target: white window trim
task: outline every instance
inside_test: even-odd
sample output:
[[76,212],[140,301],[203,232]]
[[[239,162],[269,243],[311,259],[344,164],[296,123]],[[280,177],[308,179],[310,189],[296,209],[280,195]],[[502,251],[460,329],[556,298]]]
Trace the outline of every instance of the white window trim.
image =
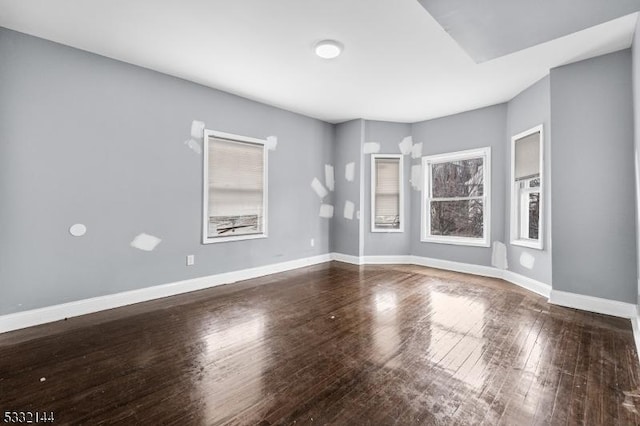
[[[545,196],[544,167],[544,138],[543,125],[541,124],[511,137],[511,173],[510,177],[511,181],[510,185],[511,189],[510,196],[510,244],[525,247],[542,250],[544,246],[544,232],[545,228],[544,217]],[[518,188],[515,181],[515,145],[516,141],[538,132],[540,133],[540,144],[539,159],[540,163],[539,210],[540,214],[538,232],[538,240],[525,239],[519,238],[518,219],[519,205]]]
[[[540,187],[532,187],[520,188],[514,183],[515,187],[514,192],[514,202],[519,204],[519,212],[521,212],[529,207],[529,197],[531,193],[538,193],[540,200],[541,192]],[[519,224],[516,217],[516,221],[515,225],[517,229],[515,231],[516,236],[521,235],[523,230],[529,228],[529,215],[524,215],[519,218],[520,219]],[[523,238],[518,241],[529,242],[536,242],[539,240],[534,240]]]
[[[371,181],[371,233],[400,233],[404,232],[404,187],[403,156],[402,154],[371,154],[371,171],[370,175]],[[376,198],[375,193],[376,187],[376,167],[375,163],[376,159],[399,159],[399,215],[400,225],[399,229],[377,228],[375,226],[375,202]]]
[[[481,148],[422,157],[422,166],[423,182],[421,196],[421,242],[448,244],[483,247],[490,247],[491,231],[491,147]],[[431,194],[430,195],[431,164],[462,160],[480,157],[484,157],[483,178],[483,197],[484,201],[483,206],[483,238],[475,238],[448,236],[438,236],[430,235],[430,225],[431,215],[425,213],[430,212]]]
[[[203,140],[203,197],[202,226],[202,244],[208,244],[235,241],[268,238],[268,151],[265,146],[266,140],[211,130],[205,129]],[[263,232],[259,234],[252,234],[210,238],[208,235],[208,215],[209,193],[208,183],[209,179],[208,167],[209,153],[208,140],[210,136],[218,138],[241,142],[246,142],[261,145],[263,145],[263,216]]]

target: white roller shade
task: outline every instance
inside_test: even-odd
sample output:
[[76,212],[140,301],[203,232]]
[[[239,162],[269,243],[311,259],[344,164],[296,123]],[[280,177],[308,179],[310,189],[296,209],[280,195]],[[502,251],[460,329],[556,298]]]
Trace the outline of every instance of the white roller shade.
[[243,216],[256,215],[261,218],[263,214],[264,164],[264,146],[262,145],[222,139],[210,137],[208,146],[209,152],[209,217]]
[[399,213],[400,183],[399,170],[399,159],[394,158],[392,159],[378,158],[375,162],[376,171],[375,194],[375,216],[398,217]]
[[523,138],[516,140],[514,145],[515,153],[515,179],[517,180],[529,178],[540,175],[540,133],[536,132]]

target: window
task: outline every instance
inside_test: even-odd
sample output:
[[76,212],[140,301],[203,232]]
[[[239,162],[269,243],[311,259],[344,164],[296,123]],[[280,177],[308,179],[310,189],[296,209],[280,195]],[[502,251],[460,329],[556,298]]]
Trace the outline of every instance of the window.
[[204,188],[203,243],[209,243],[256,238],[263,238],[267,236],[266,216],[267,206],[267,153],[264,140],[206,130],[204,136]]
[[511,244],[533,248],[542,249],[542,209],[543,181],[542,177],[543,163],[543,132],[542,125],[512,137],[511,180]]
[[422,227],[422,242],[431,242],[490,247],[490,147],[426,157],[422,157],[423,180]]
[[374,154],[371,158],[371,208],[372,214],[371,221],[372,223],[371,232],[403,232],[404,224],[403,212],[404,208],[402,179],[403,173],[402,155],[389,154],[391,155]]

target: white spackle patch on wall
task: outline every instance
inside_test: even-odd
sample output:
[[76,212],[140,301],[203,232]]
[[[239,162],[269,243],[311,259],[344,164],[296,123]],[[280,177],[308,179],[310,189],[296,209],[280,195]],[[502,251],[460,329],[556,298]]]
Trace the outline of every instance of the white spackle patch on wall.
[[499,241],[494,241],[491,262],[492,266],[503,270],[508,268],[507,253],[506,245]]
[[416,159],[422,157],[422,151],[423,145],[422,143],[418,143],[413,145],[411,154],[412,156],[412,158]]
[[86,225],[78,223],[71,226],[69,229],[70,234],[75,237],[80,237],[85,235],[87,231]]
[[368,142],[364,144],[363,149],[363,153],[366,154],[378,153],[380,150],[380,144],[376,142]]
[[521,265],[522,266],[528,269],[533,269],[535,262],[535,257],[530,254],[526,252],[522,252],[519,260]]
[[352,182],[354,181],[355,173],[355,162],[351,162],[346,164],[345,169],[345,178],[348,182]]
[[144,233],[140,233],[142,234],[137,235],[131,243],[131,247],[141,250],[146,251],[153,251],[161,241],[161,239],[157,237]]
[[191,138],[198,140],[202,140],[204,136],[205,123],[201,121],[195,120],[192,121],[191,130]]
[[330,191],[334,191],[335,187],[335,182],[334,169],[332,165],[326,164],[325,165],[325,183],[327,187]]
[[322,183],[316,178],[315,177],[311,183],[311,186],[316,193],[320,199],[322,199],[327,196],[328,192],[324,186],[323,187]]
[[187,147],[196,153],[200,155],[202,152],[203,139],[204,135],[205,123],[197,120],[193,120],[191,126],[190,137],[191,138],[183,142]]
[[398,144],[400,151],[402,155],[409,155],[412,151],[413,143],[412,136],[407,136]]
[[348,200],[345,203],[343,214],[344,218],[351,220],[353,220],[354,213],[355,211],[355,207],[354,203]]
[[325,218],[332,218],[334,214],[334,206],[329,204],[321,204],[319,214],[320,217]]
[[411,170],[411,177],[410,182],[413,189],[416,190],[420,191],[422,188],[422,166],[420,165],[412,165]]
[[275,151],[277,147],[278,141],[278,140],[277,136],[268,136],[266,139],[265,147],[270,151]]
[[200,142],[194,139],[189,139],[184,142],[184,144],[197,154],[202,154],[202,150]]

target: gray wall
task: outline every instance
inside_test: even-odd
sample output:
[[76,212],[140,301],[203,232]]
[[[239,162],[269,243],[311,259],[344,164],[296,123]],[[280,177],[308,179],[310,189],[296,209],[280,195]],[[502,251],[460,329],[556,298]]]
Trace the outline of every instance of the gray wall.
[[552,189],[553,289],[633,303],[636,301],[636,259],[634,166],[633,151],[633,107],[631,85],[631,53],[629,49],[561,67],[551,70],[551,159]]
[[[363,182],[364,202],[361,218],[364,223],[364,255],[408,255],[410,251],[410,237],[413,231],[410,218],[411,212],[411,187],[409,182],[411,170],[411,155],[403,156],[403,167],[404,177],[402,183],[404,187],[404,233],[371,233],[371,154],[364,156],[363,168],[365,177]],[[365,121],[365,142],[378,142],[381,147],[379,154],[400,154],[399,144],[404,137],[411,136],[411,124],[376,121]]]
[[[505,134],[507,113],[507,104],[502,104],[437,119],[412,124],[413,143],[423,142],[423,156],[491,146],[492,182],[491,241],[504,241],[505,199],[504,187],[507,175]],[[487,266],[491,266],[491,248],[420,242],[421,192],[412,189],[411,211],[412,217],[411,254],[420,256]],[[419,164],[419,160],[413,160],[412,164]]]
[[[309,185],[314,176],[324,177],[324,164],[333,162],[334,126],[179,79],[11,31],[0,28],[0,286],[0,314],[4,314],[217,273],[312,256],[329,252],[329,221],[318,216],[320,201]],[[269,235],[267,239],[204,245],[200,244],[202,204],[202,158],[182,144],[189,136],[193,119],[204,120],[208,128],[255,137],[278,136],[278,149],[269,154]],[[128,246],[134,237],[143,231],[163,239],[154,252],[139,251]],[[87,224],[87,236],[73,239],[67,229],[76,222]],[[196,266],[185,267],[185,255],[196,254]],[[310,246],[310,238],[315,238],[315,247]]]
[[636,248],[638,255],[637,264],[638,270],[637,274],[638,280],[638,286],[637,291],[639,304],[638,309],[640,314],[640,20],[638,20],[634,35],[632,47],[632,75],[633,97],[634,125],[634,148],[635,170],[636,204]]
[[[545,129],[547,191],[554,209],[548,206],[545,251],[509,247],[510,269],[565,291],[630,302],[637,300],[637,263],[633,145],[633,106],[640,98],[636,33],[633,60],[634,93],[629,90],[632,80],[632,54],[628,50],[561,67],[506,104],[413,124],[353,120],[336,126],[162,74],[0,28],[0,236],[0,315],[202,276],[334,252],[356,256],[408,254],[489,266],[492,249],[420,242],[421,193],[409,187],[410,166],[421,161],[405,156],[406,226],[404,234],[371,234],[370,229],[370,156],[362,153],[364,140],[381,143],[381,153],[399,153],[398,144],[406,135],[423,144],[423,156],[488,146],[492,146],[492,241],[509,242],[509,136],[543,122]],[[202,157],[184,146],[193,119],[207,122],[207,128],[261,138],[275,134],[279,141],[277,150],[269,154],[269,239],[201,245]],[[325,163],[335,166],[336,189],[323,201],[336,206],[333,221],[318,217],[321,201],[309,186],[314,176],[323,181]],[[141,252],[128,245],[142,231],[163,239],[154,252]],[[362,221],[344,219],[343,208],[348,199],[361,211]],[[80,222],[89,226],[87,236],[75,239],[68,234],[69,225]],[[536,258],[534,270],[523,269],[517,260],[524,249]],[[355,162],[355,181],[345,181],[345,164]],[[196,255],[196,266],[184,266],[187,254]],[[635,145],[640,145],[640,132],[636,128]]]
[[[352,220],[346,219],[344,215],[344,207],[347,200],[353,202],[357,211],[360,207],[361,173],[363,133],[363,120],[354,120],[336,125],[335,134],[333,163],[335,171],[334,217],[332,221],[331,236],[331,251],[354,256],[361,256],[360,249],[360,241],[361,235],[359,222],[355,214]],[[355,175],[353,182],[348,182],[345,177],[345,165],[351,162],[355,162]]]
[[[505,227],[504,236],[508,252],[509,270],[549,285],[552,283],[551,230],[551,183],[550,166],[551,162],[550,149],[551,132],[550,123],[550,80],[547,76],[519,94],[508,103],[507,122],[507,131],[505,161],[506,184],[505,193]],[[544,125],[544,172],[543,206],[544,227],[543,250],[539,250],[517,246],[510,244],[510,230],[511,184],[510,180],[511,166],[511,137],[540,124]],[[524,267],[520,264],[520,256],[526,252],[535,258],[532,270]]]

